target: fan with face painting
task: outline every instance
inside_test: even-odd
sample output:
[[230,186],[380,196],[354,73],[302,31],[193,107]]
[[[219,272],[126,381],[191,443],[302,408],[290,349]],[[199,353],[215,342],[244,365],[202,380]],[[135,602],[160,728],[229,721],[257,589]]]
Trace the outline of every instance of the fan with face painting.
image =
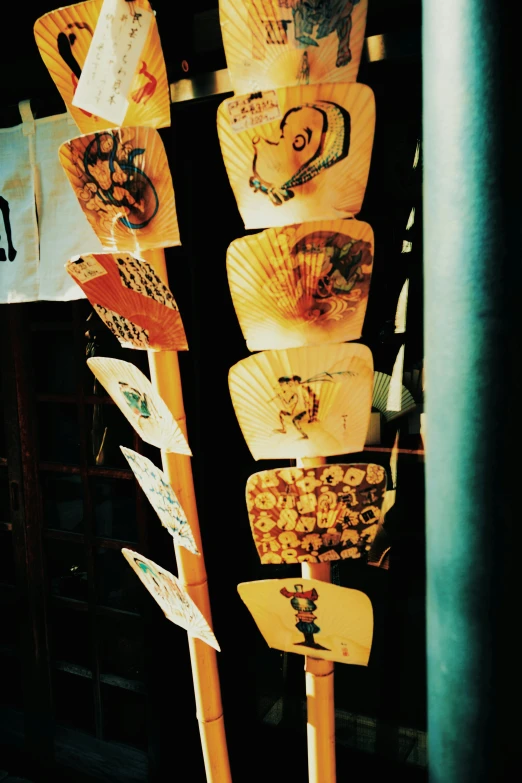
[[[274,99],[270,101],[270,112],[259,112],[258,106],[269,102],[265,93],[224,101],[218,112],[218,132],[227,173],[246,227],[260,228],[352,216],[361,209],[369,168],[375,120],[373,93],[366,85],[343,85],[329,84],[273,90]],[[243,116],[251,114],[250,127],[236,123],[240,103]]]

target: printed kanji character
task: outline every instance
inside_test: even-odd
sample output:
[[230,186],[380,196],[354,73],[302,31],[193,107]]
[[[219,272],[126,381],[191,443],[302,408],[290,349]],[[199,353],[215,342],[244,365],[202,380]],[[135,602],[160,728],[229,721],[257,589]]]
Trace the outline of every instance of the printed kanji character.
[[281,550],[281,544],[269,533],[265,533],[262,539],[257,542],[258,549],[262,552],[265,553],[269,551],[273,552],[277,552]]
[[295,507],[295,496],[291,495],[279,495],[277,502],[277,507],[281,509],[291,509]]
[[320,535],[316,534],[309,534],[304,537],[301,542],[301,548],[307,551],[314,551],[319,549],[322,545],[322,539]]
[[356,491],[348,488],[348,492],[338,493],[338,501],[348,506],[348,505],[352,507],[357,505],[358,501]]
[[376,487],[371,487],[363,490],[359,490],[359,494],[363,497],[363,502],[368,503],[373,503],[377,502],[379,495],[378,491]]
[[368,506],[361,511],[359,515],[360,520],[363,524],[368,525],[378,521],[380,519],[381,513],[380,509],[375,506]]
[[254,527],[263,532],[269,532],[272,528],[276,526],[276,522],[269,516],[267,512],[262,512],[255,523],[254,522]]
[[348,542],[353,544],[357,544],[359,540],[359,534],[357,531],[347,528],[341,532],[341,542],[344,543]]
[[332,549],[319,555],[319,562],[326,562],[333,561],[341,559],[338,553],[333,549]]
[[310,517],[302,516],[297,523],[296,527],[296,531],[301,532],[311,533],[314,529],[316,525],[316,518],[312,516]]
[[321,535],[323,546],[329,546],[327,547],[335,546],[340,543],[341,538],[341,534],[334,529],[331,529]]
[[304,555],[298,556],[298,562],[301,563],[307,562],[314,563],[318,562],[316,557],[312,555],[306,554],[308,555]]
[[291,509],[283,509],[280,513],[279,518],[277,523],[279,528],[283,530],[293,530],[296,526],[298,516],[296,511]]
[[312,493],[308,493],[300,496],[300,497],[297,503],[297,508],[300,514],[306,514],[314,512],[317,506],[317,500],[316,496]]

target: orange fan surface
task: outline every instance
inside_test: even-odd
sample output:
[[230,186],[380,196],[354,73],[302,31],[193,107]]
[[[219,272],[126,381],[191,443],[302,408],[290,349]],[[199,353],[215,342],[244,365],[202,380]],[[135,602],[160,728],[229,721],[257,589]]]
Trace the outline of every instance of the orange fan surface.
[[220,0],[219,5],[223,42],[231,81],[235,92],[244,93],[280,87],[315,83],[352,82],[356,80],[364,39],[368,0],[338,0],[334,3],[307,2],[303,0]]
[[[108,253],[81,256],[67,263],[66,270],[75,280],[94,306],[108,327],[124,346],[156,350],[188,350],[183,324],[176,304],[171,292],[162,282],[148,263],[129,254],[115,254]],[[105,310],[113,311],[108,318]]]
[[110,250],[137,252],[180,244],[173,188],[166,152],[159,134],[155,129],[140,127],[125,127],[77,137],[61,145],[59,152],[60,161],[78,198],[80,205],[104,248]]
[[243,237],[232,242],[227,253],[227,268],[231,295],[243,334],[251,351],[294,347],[324,343],[342,342],[360,339],[368,298],[373,262],[373,231],[368,224],[354,220],[337,220],[302,224],[267,230],[258,234]]
[[[89,133],[110,127],[113,123],[73,106],[72,102],[103,4],[103,0],[89,0],[84,2],[51,11],[38,19],[34,26],[35,39],[42,58],[67,107],[82,133]],[[170,96],[165,64],[157,24],[154,17],[128,97],[129,105],[123,124],[147,126],[157,128],[170,126]],[[151,11],[149,0],[133,0],[134,9],[141,8]]]
[[386,489],[386,472],[379,464],[331,464],[313,468],[286,468],[259,472],[247,479],[246,498],[252,532],[261,563],[272,564],[309,562],[313,563],[366,558],[377,535],[382,520],[382,507]]
[[225,101],[219,106],[217,122],[222,153],[230,183],[246,228],[262,228],[282,226],[305,222],[352,217],[361,210],[368,176],[375,125],[375,103],[372,90],[363,84],[320,84],[272,90],[240,96]]

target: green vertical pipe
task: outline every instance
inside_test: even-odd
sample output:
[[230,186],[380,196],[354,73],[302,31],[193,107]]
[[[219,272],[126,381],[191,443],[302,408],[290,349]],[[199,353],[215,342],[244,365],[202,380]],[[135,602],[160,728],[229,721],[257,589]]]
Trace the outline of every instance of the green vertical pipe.
[[521,492],[522,488],[522,336],[521,159],[522,131],[520,103],[522,77],[520,3],[513,0],[423,0],[424,277],[425,315],[426,411],[428,725],[429,770],[431,783],[474,783],[522,780],[520,724],[521,645],[518,639],[522,602]]

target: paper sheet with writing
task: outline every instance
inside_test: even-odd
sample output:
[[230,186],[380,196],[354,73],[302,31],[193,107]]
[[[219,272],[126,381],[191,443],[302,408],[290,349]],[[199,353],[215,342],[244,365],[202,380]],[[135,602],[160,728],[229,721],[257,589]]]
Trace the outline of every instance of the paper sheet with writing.
[[231,99],[226,104],[232,129],[237,132],[241,131],[254,126],[279,119],[281,116],[281,112],[276,91],[274,90],[267,90],[269,91],[254,93],[249,95]]
[[152,12],[141,7],[136,3],[129,3],[124,0],[104,0],[91,44],[72,103],[75,106],[105,119],[116,126],[122,125],[129,105],[128,94],[153,18]]

